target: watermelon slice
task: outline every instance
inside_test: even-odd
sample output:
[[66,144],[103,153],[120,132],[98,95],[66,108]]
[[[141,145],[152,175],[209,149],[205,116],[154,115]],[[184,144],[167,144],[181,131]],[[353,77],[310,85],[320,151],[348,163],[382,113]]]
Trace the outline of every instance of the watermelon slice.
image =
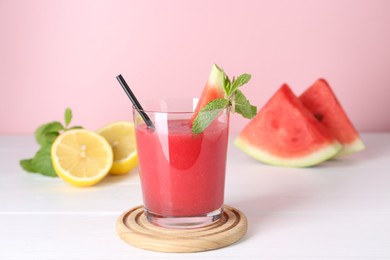
[[274,95],[258,113],[246,126],[235,140],[235,145],[254,158],[265,163],[279,166],[298,167],[306,167],[315,165],[328,159],[337,154],[341,147],[338,141],[333,136],[313,115],[302,103],[291,90],[287,84],[284,84]]
[[328,83],[323,79],[319,79],[299,97],[302,102],[315,116],[338,140],[343,146],[339,153],[335,156],[338,157],[354,153],[362,150],[366,147],[360,138],[358,133],[352,124],[348,117]]
[[192,118],[191,122],[193,121],[200,110],[204,107],[211,101],[218,98],[224,98],[225,96],[224,85],[224,72],[215,64],[213,64],[208,79],[197,104],[194,115]]

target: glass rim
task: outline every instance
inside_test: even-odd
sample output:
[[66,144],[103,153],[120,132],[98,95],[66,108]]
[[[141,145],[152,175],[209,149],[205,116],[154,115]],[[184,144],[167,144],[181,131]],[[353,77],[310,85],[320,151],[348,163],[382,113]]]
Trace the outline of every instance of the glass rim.
[[[141,104],[142,108],[143,109],[137,109],[133,104],[132,109],[135,111],[139,112],[152,113],[173,114],[194,114],[195,112],[197,102],[198,103],[199,99],[198,97],[194,97],[192,98],[169,98],[153,99],[149,99],[143,100]],[[190,105],[191,100],[193,107],[191,112],[189,109],[184,110],[176,109],[169,110],[171,109],[167,108],[163,109],[161,107],[160,109],[154,108],[148,108],[152,102],[155,106],[159,102],[163,102],[166,104],[168,104],[176,102],[189,102],[185,105]],[[229,107],[222,109],[214,109],[217,110],[222,110],[229,109]],[[212,111],[214,110],[209,110]]]

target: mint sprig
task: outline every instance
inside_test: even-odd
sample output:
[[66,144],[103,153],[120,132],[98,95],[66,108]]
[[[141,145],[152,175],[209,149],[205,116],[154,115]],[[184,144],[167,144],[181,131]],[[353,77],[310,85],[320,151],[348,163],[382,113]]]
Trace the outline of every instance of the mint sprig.
[[40,126],[35,132],[35,138],[40,147],[33,158],[21,160],[20,163],[21,167],[26,171],[32,173],[39,173],[43,175],[53,177],[58,177],[53,167],[51,159],[51,147],[55,140],[60,134],[61,132],[83,127],[79,126],[69,127],[69,125],[72,119],[72,112],[70,108],[66,108],[64,116],[65,125],[58,121],[49,122]]
[[238,88],[244,85],[250,81],[251,77],[251,75],[246,73],[241,75],[236,78],[233,78],[233,80],[231,83],[228,77],[226,76],[225,82],[226,82],[225,84],[229,86],[226,93],[229,96],[236,92],[238,89]]
[[192,127],[192,132],[195,134],[199,134],[203,132],[219,114],[222,110],[226,108],[231,107],[231,112],[240,114],[245,118],[252,119],[257,113],[257,107],[252,105],[251,105],[249,101],[239,89],[241,87],[250,81],[252,75],[245,73],[232,80],[230,80],[223,70],[223,69],[216,65],[217,69],[223,74],[223,87],[225,94],[225,98],[218,98],[211,101],[204,107],[201,109],[195,118]]

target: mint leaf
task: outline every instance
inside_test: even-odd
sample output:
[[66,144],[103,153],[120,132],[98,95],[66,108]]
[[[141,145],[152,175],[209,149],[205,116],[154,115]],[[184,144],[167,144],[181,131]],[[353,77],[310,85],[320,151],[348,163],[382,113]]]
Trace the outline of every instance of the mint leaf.
[[70,108],[66,108],[64,117],[65,121],[65,127],[66,127],[70,124],[72,117],[72,110]]
[[20,163],[21,166],[25,171],[30,172],[35,172],[34,169],[34,167],[32,165],[32,160],[34,159],[23,159],[25,160],[21,160]]
[[53,131],[55,132],[47,132],[45,135],[46,143],[42,145],[52,144],[55,140],[60,134],[58,131]]
[[68,127],[72,119],[72,112],[70,108],[66,108],[64,115],[65,126],[61,123],[57,121],[52,122],[41,125],[35,132],[35,138],[37,142],[41,147],[36,153],[34,157],[30,159],[25,159],[20,161],[20,164],[23,169],[28,172],[39,173],[47,176],[56,177],[57,175],[53,167],[51,157],[51,149],[52,145],[61,132],[66,131],[72,129],[83,128],[79,126]]
[[67,130],[78,129],[83,129],[83,127],[81,126],[74,126],[69,128],[65,129]]
[[47,176],[53,177],[57,177],[57,175],[53,167],[51,157],[51,148],[52,144],[48,144],[46,145],[41,147],[41,148],[36,154],[32,160],[31,163],[32,168],[34,173],[40,173]]
[[233,80],[231,88],[231,92],[230,94],[235,92],[238,88],[249,82],[251,78],[251,75],[246,73],[239,76],[235,79]]
[[60,131],[64,129],[63,125],[59,122],[55,121],[40,126],[36,131],[35,134],[36,141],[41,145],[41,147],[32,159],[21,160],[20,163],[21,166],[25,171],[35,173],[40,173],[47,176],[56,177],[57,175],[52,165],[51,159],[51,155],[50,151],[53,143],[60,133]]
[[40,150],[38,150],[38,151],[32,159],[28,159],[22,160],[20,162],[21,167],[26,171],[32,173],[40,173],[47,176],[53,177],[57,177],[57,175],[53,167],[51,159],[51,148],[52,144],[47,144],[43,146],[42,146]]
[[211,101],[203,108],[201,110],[198,114],[193,123],[192,127],[192,131],[194,134],[198,134],[204,131],[219,114],[224,108],[228,107],[229,103],[229,101],[225,99],[221,98],[218,98]]
[[60,122],[56,121],[55,122],[51,122],[40,126],[36,131],[35,134],[35,138],[39,145],[44,145],[51,142],[52,142],[52,136],[46,134],[49,133],[58,132],[64,129],[63,125]]
[[249,101],[240,90],[237,89],[235,93],[234,102],[234,111],[240,114],[244,117],[250,119],[254,117],[257,113],[257,107],[250,104]]
[[231,83],[230,79],[228,77],[225,73],[223,69],[216,64],[214,64],[217,69],[222,73],[223,79],[223,84],[224,92],[226,93],[230,93]]
[[225,73],[224,76],[224,85],[223,83],[224,89],[226,96],[229,96],[231,93],[231,89],[232,85],[230,80],[228,76]]

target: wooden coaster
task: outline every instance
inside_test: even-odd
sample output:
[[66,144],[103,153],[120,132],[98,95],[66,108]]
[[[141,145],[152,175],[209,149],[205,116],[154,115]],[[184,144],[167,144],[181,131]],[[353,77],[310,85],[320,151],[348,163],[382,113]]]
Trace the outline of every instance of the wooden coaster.
[[234,243],[241,239],[245,234],[247,230],[247,220],[244,214],[232,207],[224,205],[223,217],[215,223],[205,227],[192,229],[169,229],[156,226],[148,222],[143,212],[144,211],[142,206],[131,209],[120,216],[117,221],[116,230],[121,239],[127,243],[139,248],[155,251],[164,252],[197,252],[211,250],[225,247]]

